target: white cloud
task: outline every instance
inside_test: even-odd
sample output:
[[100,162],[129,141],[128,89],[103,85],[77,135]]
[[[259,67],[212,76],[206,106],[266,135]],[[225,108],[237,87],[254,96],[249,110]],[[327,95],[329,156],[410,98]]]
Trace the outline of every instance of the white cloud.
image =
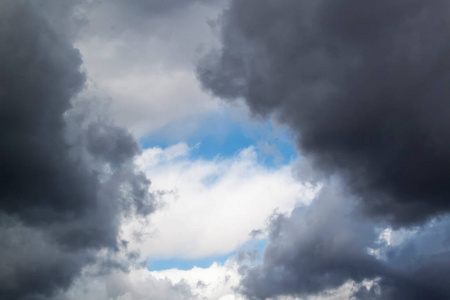
[[191,149],[185,144],[181,143],[165,149],[157,148],[146,149],[138,161],[138,164],[152,180],[152,189],[170,191],[162,197],[166,203],[164,207],[156,212],[146,221],[131,220],[123,225],[123,237],[130,240],[129,249],[140,251],[143,257],[164,258],[200,258],[213,255],[226,254],[237,249],[251,238],[249,234],[252,230],[264,228],[268,218],[276,208],[283,213],[288,213],[300,202],[308,202],[314,196],[314,190],[305,187],[293,178],[290,164],[275,169],[267,167],[258,163],[256,153],[253,147],[246,148],[232,158],[218,158],[211,160],[191,159],[189,155]]
[[183,283],[187,284],[190,288],[192,293],[200,299],[236,300],[246,299],[236,290],[238,289],[241,277],[238,271],[238,265],[233,259],[229,259],[223,266],[216,263],[207,268],[199,268],[195,267],[189,270],[181,270],[175,269],[153,272],[149,272],[153,277],[162,280],[169,280],[172,284]]
[[[195,267],[189,270],[183,270],[173,269],[161,271],[150,271],[141,267],[132,267],[128,273],[117,269],[105,274],[99,274],[96,266],[86,267],[82,274],[67,291],[62,291],[52,299],[65,300],[146,300],[151,299],[160,300],[249,300],[241,293],[239,288],[241,277],[239,273],[239,265],[233,257],[221,265],[214,263],[209,268],[199,268]],[[281,296],[268,300],[343,300],[353,299],[354,292],[358,290],[361,285],[349,280],[338,288],[325,291],[318,295],[305,297]],[[364,281],[362,285],[370,286],[377,283],[373,281]]]
[[174,284],[168,279],[156,279],[146,268],[132,268],[128,273],[118,270],[113,270],[106,274],[90,274],[87,268],[83,273],[71,286],[67,291],[62,291],[52,299],[59,300],[77,300],[81,299],[86,300],[146,300],[150,299],[161,300],[172,300],[195,299],[195,296],[191,293],[190,286],[182,282]]
[[240,280],[240,276],[238,272],[238,266],[232,258],[223,265],[213,264],[207,268],[194,268],[186,271],[174,269],[155,272],[151,272],[141,267],[132,267],[127,273],[119,269],[111,270],[107,273],[99,273],[98,265],[93,265],[84,269],[83,273],[72,285],[67,291],[62,291],[52,299],[65,300],[146,300],[150,299],[161,300],[202,300],[206,299],[223,300],[241,300],[245,299],[237,290]]

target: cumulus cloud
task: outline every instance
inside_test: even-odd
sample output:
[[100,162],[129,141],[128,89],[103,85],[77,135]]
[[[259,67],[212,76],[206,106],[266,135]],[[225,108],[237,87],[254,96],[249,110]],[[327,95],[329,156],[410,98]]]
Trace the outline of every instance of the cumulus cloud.
[[207,268],[201,268],[195,267],[189,270],[181,270],[173,269],[155,272],[150,272],[155,278],[168,280],[174,284],[184,283],[190,286],[191,292],[196,296],[192,299],[209,299],[232,300],[244,300],[245,296],[239,293],[238,288],[241,277],[238,270],[239,269],[239,265],[234,258],[230,258],[222,265],[214,263]]
[[[166,192],[162,198],[163,207],[152,215],[148,223],[133,221],[123,227],[126,236],[136,236],[136,240],[130,239],[129,249],[139,249],[141,253],[154,258],[168,258],[172,257],[189,258],[198,258],[232,252],[251,239],[252,230],[264,228],[270,215],[275,209],[282,213],[288,213],[297,205],[308,203],[316,191],[315,186],[304,186],[293,178],[290,165],[285,165],[278,168],[268,168],[257,161],[257,153],[253,147],[244,149],[230,158],[217,158],[213,160],[206,160],[192,157],[192,152],[201,150],[202,145],[197,145],[192,148],[182,142],[164,149],[158,147],[146,149],[139,158],[138,163],[148,177],[153,178],[152,185],[154,189],[161,190]],[[137,236],[132,232],[140,232]]]
[[98,266],[91,266],[85,269],[82,274],[67,291],[60,292],[51,299],[60,300],[76,300],[80,299],[93,300],[103,299],[118,300],[143,300],[147,299],[170,300],[174,299],[199,300],[203,299],[244,300],[244,296],[237,291],[237,286],[239,285],[240,275],[238,271],[239,265],[232,257],[222,265],[215,263],[206,268],[195,267],[189,270],[181,270],[173,269],[161,271],[150,271],[137,265],[130,268],[128,272],[116,269],[105,274],[98,273]]

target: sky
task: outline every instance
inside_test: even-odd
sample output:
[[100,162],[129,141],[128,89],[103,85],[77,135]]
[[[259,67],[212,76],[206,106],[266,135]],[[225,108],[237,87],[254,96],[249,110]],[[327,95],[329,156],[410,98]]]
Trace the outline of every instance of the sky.
[[0,255],[0,299],[35,300],[144,300],[148,299],[277,300],[302,300],[450,299],[450,117],[450,18],[450,2],[442,0],[382,0],[374,2],[318,0],[66,0],[0,0]]

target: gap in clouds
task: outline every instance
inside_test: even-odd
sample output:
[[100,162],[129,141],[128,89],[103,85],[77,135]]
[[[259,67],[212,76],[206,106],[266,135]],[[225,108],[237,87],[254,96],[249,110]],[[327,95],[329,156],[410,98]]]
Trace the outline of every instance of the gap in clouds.
[[[143,25],[142,32],[133,27],[123,29],[135,12],[122,11],[119,1],[73,1],[74,8],[67,7],[66,15],[80,14],[76,29],[60,30],[67,21],[56,8],[59,4],[40,1],[35,6],[25,1],[6,1],[4,5],[20,10],[24,7],[29,14],[27,18],[11,17],[6,9],[7,23],[21,26],[6,26],[0,35],[15,43],[12,48],[6,43],[0,45],[1,61],[16,71],[4,73],[13,82],[7,91],[18,97],[6,97],[11,106],[29,101],[39,106],[39,110],[31,110],[25,105],[17,111],[17,121],[42,121],[43,127],[29,125],[30,135],[20,132],[10,135],[12,141],[30,138],[34,143],[19,143],[29,160],[35,151],[41,150],[49,160],[35,162],[38,169],[55,164],[55,182],[49,182],[47,191],[56,193],[54,202],[45,203],[30,192],[29,204],[35,211],[17,213],[18,220],[4,216],[1,230],[6,238],[0,252],[8,263],[0,275],[0,294],[9,299],[87,299],[113,299],[117,300],[218,298],[233,295],[239,280],[236,261],[258,261],[266,242],[264,235],[255,236],[267,223],[274,210],[288,213],[300,202],[308,202],[315,192],[296,182],[291,174],[291,165],[297,157],[290,143],[290,134],[270,123],[255,124],[200,90],[191,62],[199,49],[198,40],[188,41],[179,38],[199,36],[197,28],[206,31],[208,16],[216,15],[217,9],[211,12],[209,6],[190,8],[185,16],[180,9],[174,18],[157,18],[149,21],[146,14],[132,20]],[[87,190],[85,180],[95,183],[80,213],[83,218],[58,211],[63,199],[72,200],[69,185],[76,186],[77,191]],[[171,271],[187,278],[173,283],[148,270],[142,262],[151,259],[163,269],[177,267]],[[151,132],[149,139],[165,136],[142,152],[129,131],[138,137]],[[44,221],[38,226],[26,218],[36,218],[46,203],[51,213],[54,208],[58,213],[40,216]],[[139,166],[153,179],[152,193],[147,193],[150,182],[135,166],[135,155],[144,164]],[[44,174],[23,182],[19,192],[30,190],[30,182],[49,177]],[[31,64],[21,55],[24,48],[35,63]],[[12,167],[24,176],[27,170],[19,164]],[[46,31],[59,33],[46,41]],[[26,98],[20,91],[24,86],[30,93]],[[14,157],[16,151],[10,151],[10,143],[3,144]],[[188,55],[178,50],[189,45]],[[6,108],[3,120],[8,120],[10,110]],[[45,128],[42,137],[34,130]],[[37,184],[36,191],[48,186]],[[11,134],[9,125],[2,128]],[[190,274],[181,272],[183,268],[189,269]],[[191,284],[197,273],[200,279]],[[73,202],[79,206],[80,196]],[[65,166],[59,162],[68,158]],[[147,219],[154,210],[159,211]]]
[[[258,192],[256,185],[272,186],[265,181],[278,182],[280,186],[272,189],[285,188],[291,194],[284,200],[279,200],[283,192],[273,198],[281,201],[277,205],[273,199],[264,205],[264,214],[256,217],[259,221],[254,223],[262,226],[272,211],[280,206],[283,212],[288,212],[296,202],[293,190],[294,186],[290,166],[298,157],[291,143],[291,133],[270,121],[261,122],[250,120],[248,112],[245,108],[224,104],[202,91],[195,75],[193,61],[206,49],[218,42],[213,33],[215,20],[220,10],[219,6],[198,4],[188,5],[186,11],[178,10],[169,11],[175,18],[153,18],[133,19],[143,30],[128,25],[129,6],[123,11],[116,9],[122,7],[114,1],[110,15],[104,10],[106,3],[99,2],[92,5],[85,13],[90,22],[84,26],[76,44],[83,54],[85,70],[90,80],[90,92],[111,98],[111,110],[117,122],[127,127],[138,138],[145,155],[154,150],[164,149],[162,156],[154,156],[157,161],[153,171],[148,171],[153,187],[161,186],[167,193],[159,198],[165,205],[160,210],[159,216],[144,221],[126,220],[122,234],[125,240],[135,240],[129,243],[130,248],[141,253],[142,259],[148,259],[150,244],[158,244],[155,248],[177,244],[182,233],[170,231],[162,219],[175,213],[189,201],[198,207],[189,211],[193,215],[182,218],[186,224],[199,215],[208,218],[210,223],[228,223],[227,219],[208,217],[208,209],[213,217],[222,206],[228,206],[226,214],[237,216],[230,211],[243,209],[235,202],[249,196],[244,185],[253,184],[250,196],[257,198],[271,197],[271,193]],[[247,227],[238,230],[238,225],[232,225],[232,229],[236,231],[234,241],[226,234],[227,244],[223,249],[217,247],[205,254],[194,253],[198,250],[179,248],[186,253],[159,253],[153,261],[158,265],[157,269],[176,267],[185,269],[195,265],[208,267],[214,261],[223,263],[227,258],[236,254],[240,247],[248,241],[250,231],[260,228]],[[225,168],[226,163],[239,169],[249,168],[255,173],[240,182],[235,170]],[[217,169],[200,178],[194,169],[204,167]],[[212,234],[199,231],[193,239],[211,239]],[[192,179],[200,181],[194,183],[200,194],[197,198],[189,184]],[[222,199],[211,204],[207,199]],[[110,27],[111,18],[115,19],[114,27]],[[234,195],[220,190],[236,191]],[[264,171],[261,176],[256,175],[260,170]],[[138,248],[138,243],[146,245]],[[212,228],[221,227],[213,224]],[[247,218],[243,214],[239,218]]]
[[223,266],[228,259],[237,259],[240,261],[249,261],[252,263],[262,263],[262,256],[264,249],[267,244],[267,239],[260,239],[258,240],[250,240],[236,250],[224,255],[209,256],[207,257],[196,259],[183,259],[179,258],[161,259],[162,260],[154,259],[149,261],[147,268],[151,271],[159,271],[175,269],[188,271],[196,267],[205,269],[211,267],[214,263],[218,265]]
[[[240,108],[223,105],[221,110],[218,112],[180,120],[172,123],[157,131],[140,139],[140,144],[143,149],[154,147],[168,147],[181,141],[191,145],[198,145],[191,150],[190,156],[194,159],[203,159],[210,160],[216,157],[231,157],[243,149],[253,146],[258,154],[258,162],[269,167],[276,167],[288,163],[293,160],[298,159],[298,155],[292,143],[293,137],[292,133],[288,129],[277,124],[272,120],[268,120],[264,122],[250,120],[247,114],[236,110]],[[190,127],[197,128],[191,131]]]

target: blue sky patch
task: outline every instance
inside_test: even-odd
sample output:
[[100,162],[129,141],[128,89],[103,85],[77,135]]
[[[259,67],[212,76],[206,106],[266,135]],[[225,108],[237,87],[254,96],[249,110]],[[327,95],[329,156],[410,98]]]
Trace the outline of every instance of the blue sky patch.
[[251,240],[246,243],[237,250],[224,255],[208,256],[208,257],[193,259],[172,258],[166,259],[151,259],[146,267],[151,271],[159,271],[171,269],[189,270],[195,267],[203,268],[207,268],[211,266],[214,262],[222,266],[230,257],[236,256],[238,251],[242,251],[257,250],[258,254],[257,260],[252,263],[260,263],[262,260],[262,256],[264,249],[267,244],[267,240],[263,239],[258,240]]
[[258,155],[258,161],[268,167],[275,167],[287,163],[291,160],[296,158],[297,154],[291,141],[292,139],[287,129],[276,127],[276,129],[270,121],[263,123],[240,121],[233,117],[229,110],[224,113],[218,114],[201,119],[191,120],[185,120],[162,129],[155,133],[139,140],[143,149],[157,146],[164,148],[181,141],[173,138],[174,133],[177,128],[182,128],[189,123],[196,122],[199,129],[192,133],[186,135],[180,140],[192,146],[199,143],[199,146],[192,150],[191,155],[191,159],[212,159],[216,157],[228,158],[233,156],[243,149],[253,145]]
[[150,261],[147,267],[150,271],[158,271],[171,269],[188,270],[192,269],[194,267],[207,268],[211,266],[215,262],[219,264],[223,264],[228,258],[234,255],[234,251],[232,253],[224,255],[215,256],[211,256],[203,258],[195,259],[183,259],[177,258],[165,259],[157,260],[159,259],[150,260]]

